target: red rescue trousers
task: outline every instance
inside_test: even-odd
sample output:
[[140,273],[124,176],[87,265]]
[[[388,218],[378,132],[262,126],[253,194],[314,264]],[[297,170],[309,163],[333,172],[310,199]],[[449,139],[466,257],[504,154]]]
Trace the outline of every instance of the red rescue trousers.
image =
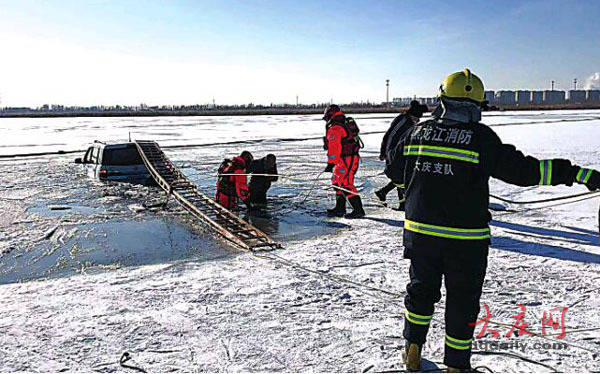
[[350,191],[353,193],[336,189],[336,195],[344,195],[348,198],[353,197],[358,192],[354,184],[354,177],[359,166],[360,158],[358,155],[341,157],[335,165],[332,178],[332,184]]

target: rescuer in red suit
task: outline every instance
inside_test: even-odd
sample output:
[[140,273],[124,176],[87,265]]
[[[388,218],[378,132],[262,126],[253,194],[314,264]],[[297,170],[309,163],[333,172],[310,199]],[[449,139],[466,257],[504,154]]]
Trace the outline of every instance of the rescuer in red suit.
[[[326,136],[324,139],[324,148],[328,151],[327,156],[328,156],[326,172],[333,172],[332,184],[345,190],[336,189],[336,204],[335,208],[327,210],[328,216],[351,218],[362,218],[365,214],[360,197],[357,194],[357,190],[354,185],[354,177],[358,169],[360,160],[359,151],[361,144],[358,134],[358,127],[353,119],[344,115],[339,106],[334,104],[329,106],[325,109],[323,120],[326,120]],[[349,201],[353,209],[352,213],[346,214],[346,198]]]
[[[217,182],[217,187],[215,195],[215,199],[219,204],[228,209],[235,209],[239,198],[245,204],[249,195],[249,189],[247,182],[246,169],[253,160],[252,154],[245,150],[241,155],[236,157],[231,160],[225,159],[221,164],[218,171],[219,176]],[[227,175],[229,174],[236,174],[234,175]]]

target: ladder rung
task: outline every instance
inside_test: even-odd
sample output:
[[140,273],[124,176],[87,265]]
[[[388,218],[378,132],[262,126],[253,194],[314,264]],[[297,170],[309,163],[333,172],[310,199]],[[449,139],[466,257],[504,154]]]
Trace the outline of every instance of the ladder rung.
[[234,234],[240,233],[249,232],[255,231],[252,229],[243,229],[241,230],[237,230],[229,231]]
[[268,247],[276,247],[279,245],[272,243],[263,243],[259,244],[253,245],[248,246],[252,249]]

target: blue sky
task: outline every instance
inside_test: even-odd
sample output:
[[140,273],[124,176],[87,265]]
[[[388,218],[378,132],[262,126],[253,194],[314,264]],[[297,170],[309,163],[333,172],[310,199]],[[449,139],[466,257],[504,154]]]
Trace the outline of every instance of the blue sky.
[[54,103],[73,105],[111,104],[208,103],[214,98],[219,103],[292,103],[298,94],[301,102],[383,101],[385,97],[385,79],[391,79],[391,96],[434,96],[441,80],[449,73],[467,67],[480,76],[489,89],[548,88],[553,78],[559,89],[569,89],[575,77],[583,84],[587,77],[600,70],[600,1],[426,1],[259,1],[140,1],[118,0],[96,1],[0,1],[0,42],[5,52],[0,60],[0,97],[2,106],[35,105]]

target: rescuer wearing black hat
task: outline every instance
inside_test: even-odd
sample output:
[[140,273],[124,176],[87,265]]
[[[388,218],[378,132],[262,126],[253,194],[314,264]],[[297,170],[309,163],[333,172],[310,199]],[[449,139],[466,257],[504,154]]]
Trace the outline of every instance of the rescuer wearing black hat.
[[[381,143],[379,159],[388,163],[393,157],[393,153],[401,137],[410,127],[419,122],[424,113],[428,111],[428,107],[415,100],[411,100],[408,110],[399,115],[393,120],[385,134]],[[402,189],[399,184],[392,180],[386,186],[375,192],[376,196],[384,203],[388,193],[395,188],[397,188],[398,196],[400,202],[397,210],[404,210],[404,205],[403,201],[404,197]]]
[[248,203],[254,208],[262,208],[266,207],[267,201],[267,192],[270,188],[272,183],[278,181],[278,174],[276,162],[276,156],[273,154],[269,154],[261,159],[253,160],[246,172],[258,175],[252,175],[249,185],[249,192]]

